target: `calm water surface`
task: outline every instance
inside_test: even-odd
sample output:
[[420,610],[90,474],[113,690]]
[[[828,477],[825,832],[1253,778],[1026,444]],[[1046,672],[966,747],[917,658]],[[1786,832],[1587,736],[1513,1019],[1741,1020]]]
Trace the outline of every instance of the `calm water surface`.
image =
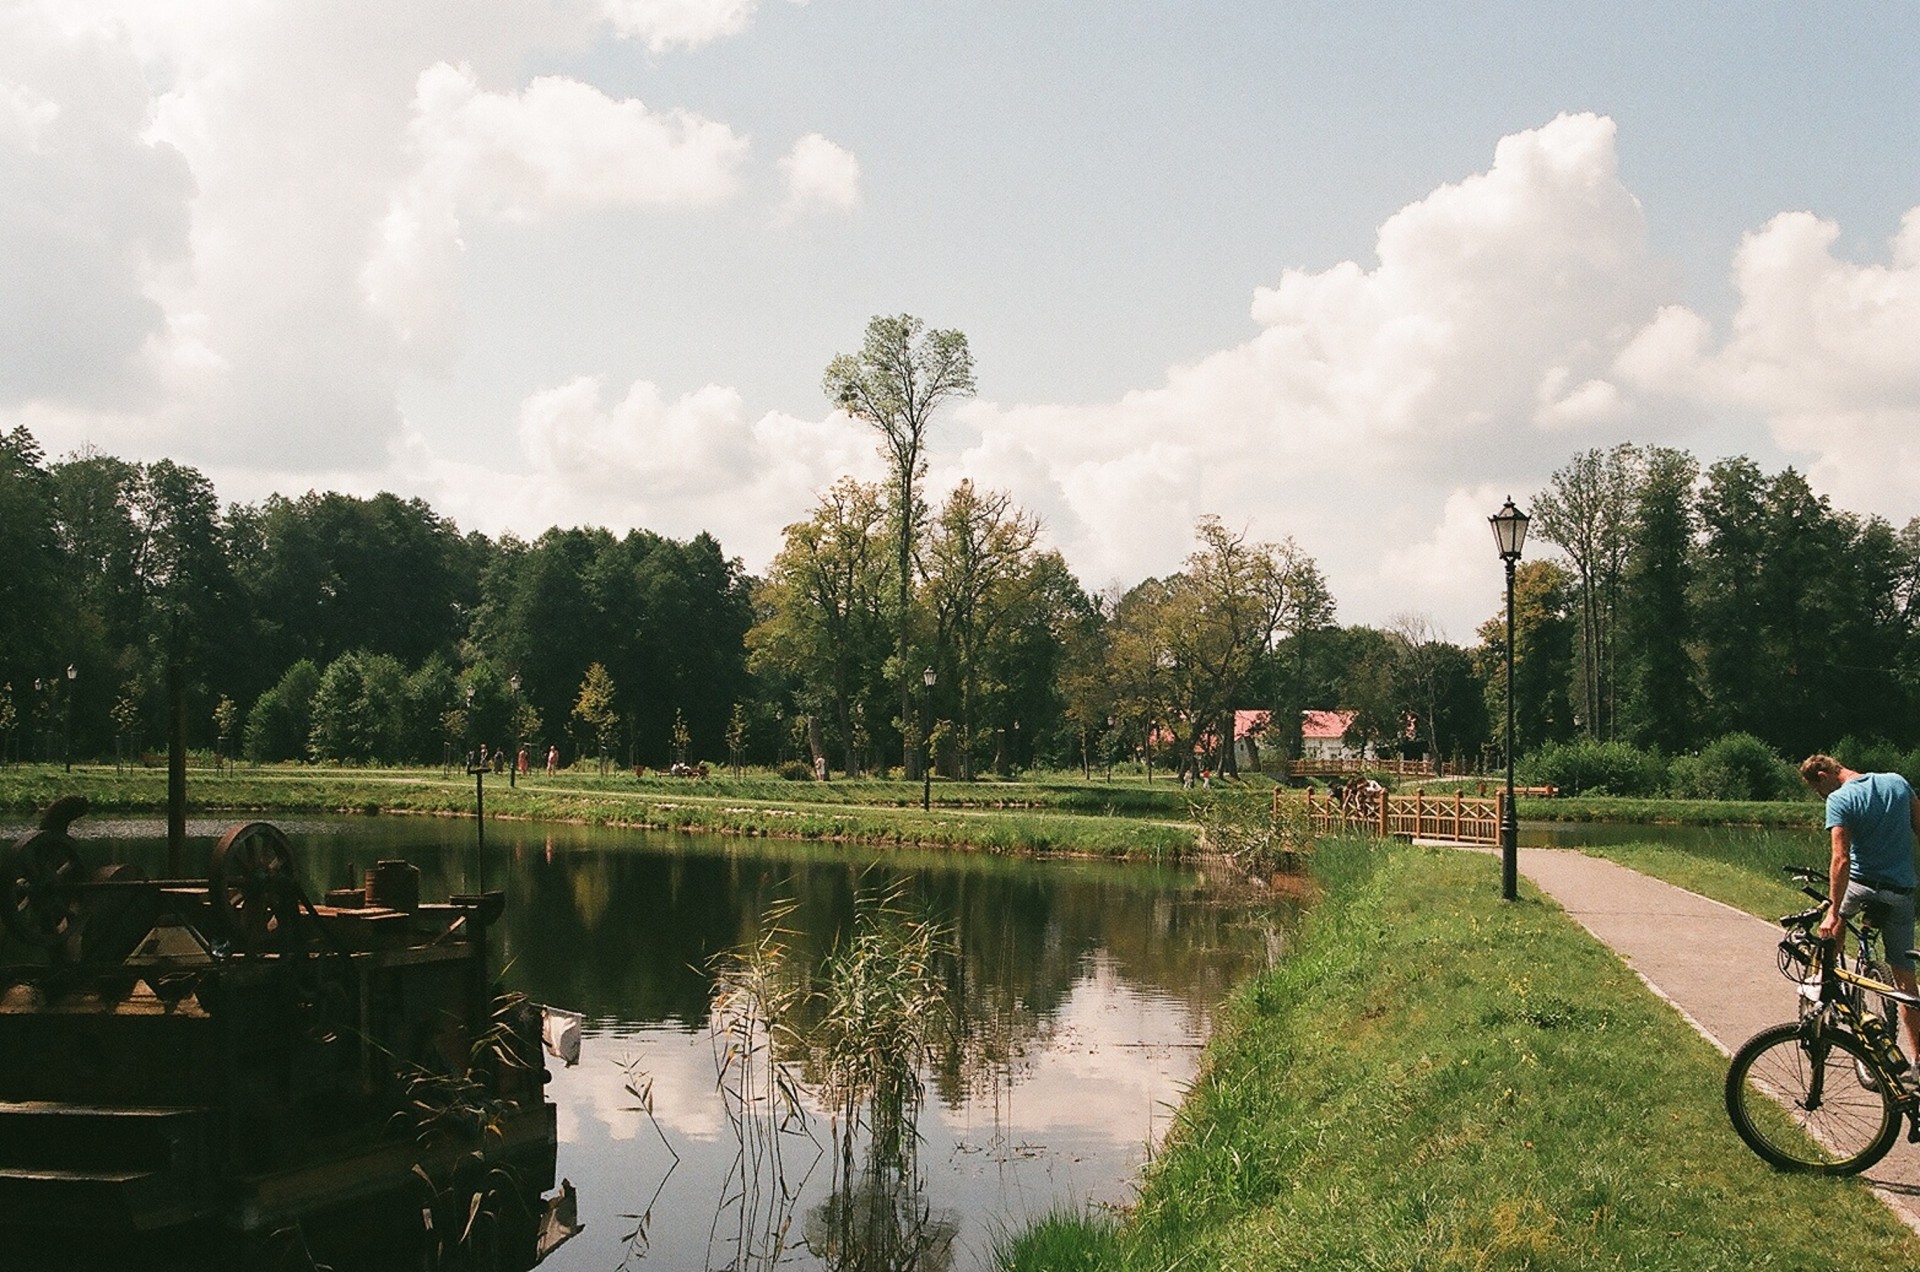
[[[994,1237],[1053,1211],[1129,1201],[1138,1171],[1181,1097],[1226,990],[1273,957],[1278,917],[1212,896],[1194,872],[1155,867],[868,851],[514,823],[489,823],[483,863],[470,820],[382,817],[282,820],[310,893],[354,885],[376,859],[404,856],[423,869],[422,896],[505,886],[510,906],[496,932],[505,981],[538,1001],[586,1013],[586,1040],[579,1066],[556,1070],[549,1091],[559,1110],[559,1173],[577,1186],[584,1229],[542,1268],[988,1268]],[[916,1151],[877,1165],[858,1151],[838,1170],[828,1117],[810,1104],[807,1125],[768,1141],[736,1130],[718,1089],[708,960],[754,941],[771,906],[786,901],[792,949],[816,962],[850,926],[857,892],[894,885],[953,933],[955,952],[940,967],[959,1017],[927,1078]],[[159,824],[86,818],[73,827],[88,865],[129,859],[158,874],[165,860]],[[225,820],[191,823],[190,869],[200,870]],[[651,1091],[651,1117],[632,1088]]]

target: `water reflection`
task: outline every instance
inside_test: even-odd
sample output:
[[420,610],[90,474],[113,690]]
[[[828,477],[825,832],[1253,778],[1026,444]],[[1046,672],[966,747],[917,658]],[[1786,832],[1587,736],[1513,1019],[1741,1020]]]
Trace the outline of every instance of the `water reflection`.
[[[557,1251],[542,1268],[987,1268],[995,1235],[1057,1209],[1129,1201],[1136,1171],[1181,1094],[1226,988],[1270,957],[1271,921],[1211,896],[1194,873],[1154,867],[855,850],[493,823],[484,864],[474,858],[471,823],[451,819],[375,818],[286,822],[310,893],[352,884],[378,859],[403,855],[421,868],[423,895],[505,886],[511,900],[498,928],[505,982],[535,999],[587,1013],[583,1062],[552,1075],[561,1139],[558,1172],[576,1183],[583,1233]],[[757,1115],[726,1084],[751,1072],[755,1094],[777,1092],[781,1078],[756,1051],[772,1017],[748,1026],[739,1070],[728,1073],[720,1038],[735,1027],[715,1004],[714,957],[763,943],[773,912],[793,966],[819,969],[850,935],[861,890],[897,889],[904,903],[941,925],[949,941],[931,967],[952,1017],[931,1038],[924,1095],[895,1135],[847,1134],[847,1112],[822,1099],[816,1070]],[[158,841],[117,840],[101,845],[102,859],[165,853]],[[794,1027],[805,1034],[821,1022],[818,1003],[798,1008]]]

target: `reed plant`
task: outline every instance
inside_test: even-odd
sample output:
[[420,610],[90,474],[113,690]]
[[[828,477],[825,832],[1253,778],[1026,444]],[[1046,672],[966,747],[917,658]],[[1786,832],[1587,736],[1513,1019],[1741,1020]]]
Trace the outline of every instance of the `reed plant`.
[[[788,1151],[796,1137],[804,1137],[814,1148],[811,1161],[818,1162],[819,1148],[809,1126],[797,1061],[803,1049],[792,1025],[810,987],[793,966],[787,921],[793,910],[789,902],[768,911],[756,939],[735,950],[719,952],[710,962],[714,983],[709,1029],[723,1106],[737,1145],[710,1232],[709,1265],[751,1268],[776,1266],[787,1253],[794,1205],[810,1167],[796,1174],[789,1166]],[[714,1258],[720,1245],[730,1246],[730,1256],[715,1264]]]

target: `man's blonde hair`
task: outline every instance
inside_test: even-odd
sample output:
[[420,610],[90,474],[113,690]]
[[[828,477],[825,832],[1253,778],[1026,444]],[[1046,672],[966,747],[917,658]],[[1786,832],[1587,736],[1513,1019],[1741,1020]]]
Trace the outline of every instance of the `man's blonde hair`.
[[1812,783],[1817,777],[1838,777],[1842,769],[1840,763],[1830,755],[1816,753],[1807,757],[1799,766],[1799,772],[1804,782]]

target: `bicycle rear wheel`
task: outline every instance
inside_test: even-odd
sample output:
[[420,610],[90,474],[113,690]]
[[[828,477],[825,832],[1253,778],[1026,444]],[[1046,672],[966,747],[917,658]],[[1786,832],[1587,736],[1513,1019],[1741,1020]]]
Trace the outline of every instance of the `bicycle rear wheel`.
[[1775,1167],[1837,1175],[1857,1173],[1873,1165],[1889,1151],[1899,1132],[1901,1112],[1888,1081],[1881,1079],[1866,1087],[1856,1078],[1856,1063],[1878,1076],[1878,1064],[1853,1036],[1828,1029],[1817,1039],[1808,1038],[1799,1023],[1785,1023],[1759,1032],[1735,1052],[1725,1085],[1726,1108],[1736,1131],[1752,1150]]

